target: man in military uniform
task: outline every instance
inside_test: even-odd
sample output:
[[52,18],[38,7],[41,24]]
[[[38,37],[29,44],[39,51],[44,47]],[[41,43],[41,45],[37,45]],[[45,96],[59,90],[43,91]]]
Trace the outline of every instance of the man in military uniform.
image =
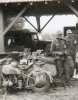
[[63,63],[64,57],[62,55],[64,52],[65,46],[64,42],[62,38],[62,33],[60,32],[56,33],[58,34],[56,40],[52,41],[50,51],[52,54],[55,60],[55,62],[57,70],[57,76],[60,78],[63,72],[64,67],[63,69]]
[[73,32],[69,29],[70,30],[67,30],[66,40],[70,41],[66,43],[66,48],[68,49],[66,49],[70,56],[71,55],[73,59],[74,60],[75,60],[76,50],[77,41],[76,40],[76,35],[72,33]]
[[64,66],[66,66],[63,68],[65,68],[66,82],[69,86],[70,84],[70,80],[73,75],[74,69],[75,58],[76,52],[76,41],[74,37],[74,33],[73,35],[71,30],[68,30],[67,33],[66,40],[69,42],[66,42],[66,51],[65,49],[67,56]]
[[58,35],[58,36],[55,41],[54,40],[51,44],[51,49],[50,50],[53,55],[54,53],[55,62],[57,69],[57,76],[61,78],[65,78],[61,80],[65,83],[67,84],[65,85],[70,85],[70,79],[73,73],[74,63],[72,57],[70,53],[70,50],[69,50],[71,46],[68,46],[67,44],[71,45],[70,44],[72,43],[61,36],[63,35],[59,34]]

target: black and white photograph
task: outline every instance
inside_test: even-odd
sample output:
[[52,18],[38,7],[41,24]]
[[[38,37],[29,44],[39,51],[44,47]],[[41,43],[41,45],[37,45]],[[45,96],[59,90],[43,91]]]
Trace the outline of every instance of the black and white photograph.
[[78,100],[78,0],[0,0],[0,100]]

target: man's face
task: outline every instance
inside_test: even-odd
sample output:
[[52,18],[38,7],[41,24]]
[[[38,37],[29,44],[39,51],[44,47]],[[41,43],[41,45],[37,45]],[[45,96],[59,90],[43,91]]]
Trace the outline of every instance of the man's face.
[[77,39],[76,38],[75,34],[70,33],[69,35],[68,33],[68,41],[69,39],[72,43],[73,42]]
[[60,34],[57,35],[57,38],[61,38],[62,36],[61,32]]
[[68,35],[68,38],[71,38],[72,34],[73,33],[68,33],[67,37]]

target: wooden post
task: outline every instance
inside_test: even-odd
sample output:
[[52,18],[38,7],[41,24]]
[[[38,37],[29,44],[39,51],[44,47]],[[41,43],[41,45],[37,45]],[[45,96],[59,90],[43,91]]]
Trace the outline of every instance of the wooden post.
[[72,12],[78,17],[78,11],[73,7],[75,6],[73,6],[68,2],[65,0],[62,1],[68,6],[66,7],[69,7]]
[[36,16],[37,26],[38,30],[37,28],[38,32],[41,32],[40,27],[40,16]]
[[3,34],[4,35],[7,33],[17,20],[20,16],[22,16],[27,9],[28,9],[29,5],[29,4],[23,8],[17,15],[14,19],[7,27],[4,31]]
[[[0,8],[0,53],[4,51],[4,37],[2,33],[3,33],[4,29],[4,24],[3,11],[1,6]],[[2,66],[0,64],[0,89],[1,87],[1,74]]]
[[42,28],[40,31],[42,31],[48,24],[54,17],[56,15],[53,15],[47,22]]
[[34,25],[25,17],[23,18],[35,29],[38,33],[38,31]]
[[2,7],[0,7],[0,53],[4,51],[4,37],[2,33],[3,33],[4,29],[4,20]]

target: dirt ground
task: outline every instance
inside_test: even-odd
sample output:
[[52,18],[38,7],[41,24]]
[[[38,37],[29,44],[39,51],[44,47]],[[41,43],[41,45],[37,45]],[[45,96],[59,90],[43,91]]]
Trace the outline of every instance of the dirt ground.
[[50,88],[47,92],[43,93],[34,93],[30,91],[24,91],[13,93],[1,94],[0,96],[0,100],[78,100],[78,80],[72,80],[71,82],[71,86],[70,87],[66,87],[66,88],[58,86],[55,88],[50,87]]

